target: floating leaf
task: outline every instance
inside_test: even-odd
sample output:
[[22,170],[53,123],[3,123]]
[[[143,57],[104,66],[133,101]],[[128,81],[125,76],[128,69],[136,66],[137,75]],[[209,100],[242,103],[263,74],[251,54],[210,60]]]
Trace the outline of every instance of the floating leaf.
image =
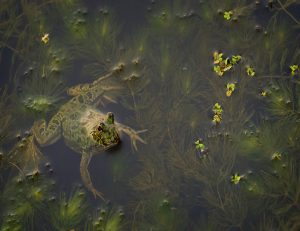
[[233,55],[231,58],[231,63],[234,65],[238,63],[241,59],[242,57],[239,55]]
[[221,115],[223,111],[223,110],[220,104],[219,103],[215,103],[215,104],[212,110],[215,114]]
[[224,14],[224,19],[229,20],[230,20],[232,15],[233,15],[233,11],[229,10],[231,11],[225,11]]
[[235,185],[239,183],[243,177],[243,176],[240,175],[236,173],[235,174],[231,176],[231,183],[235,184]]
[[220,66],[214,66],[214,70],[219,77],[223,76],[224,72],[224,71],[221,70]]
[[226,92],[226,96],[229,97],[231,96],[235,89],[235,83],[228,83],[226,87],[227,91]]
[[262,97],[266,97],[267,95],[267,91],[262,91],[261,94]]
[[222,120],[222,116],[220,114],[216,114],[213,116],[213,120],[212,121],[217,124],[221,122]]
[[214,52],[213,56],[214,58],[214,64],[217,64],[223,61],[223,57],[222,59],[223,53]]
[[296,75],[296,74],[299,70],[299,66],[297,65],[291,65],[290,67],[291,71],[291,75],[293,76]]
[[49,39],[49,35],[50,34],[46,33],[42,36],[41,40],[44,44],[48,44],[50,37]]
[[249,66],[246,66],[246,71],[247,75],[253,77],[255,74],[255,72],[253,68]]
[[280,161],[282,157],[281,153],[277,152],[276,152],[272,155],[271,159],[276,161]]
[[202,141],[203,140],[199,139],[195,141],[196,149],[201,151],[202,153],[205,149],[205,146]]

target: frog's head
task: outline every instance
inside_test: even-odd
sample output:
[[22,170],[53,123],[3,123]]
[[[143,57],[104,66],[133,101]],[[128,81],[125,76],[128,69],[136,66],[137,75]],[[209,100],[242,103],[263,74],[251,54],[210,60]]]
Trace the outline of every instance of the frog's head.
[[110,124],[114,124],[114,114],[112,112],[108,112],[107,115],[106,123],[112,125]]
[[109,148],[114,146],[120,143],[120,137],[116,128],[114,124],[114,116],[111,112],[107,114],[107,119],[105,123],[101,122],[98,127],[97,129],[92,132],[92,135],[94,139],[98,144],[99,145],[105,149],[109,149]]

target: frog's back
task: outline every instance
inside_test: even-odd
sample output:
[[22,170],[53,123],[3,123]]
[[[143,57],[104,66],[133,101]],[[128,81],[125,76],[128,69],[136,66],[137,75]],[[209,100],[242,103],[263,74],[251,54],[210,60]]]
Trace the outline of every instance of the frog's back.
[[100,122],[104,119],[104,115],[91,106],[81,103],[74,103],[70,102],[66,105],[62,109],[65,115],[62,124],[62,128],[63,136],[67,145],[77,152],[81,153],[87,151],[91,151],[97,145],[91,134],[92,130]]

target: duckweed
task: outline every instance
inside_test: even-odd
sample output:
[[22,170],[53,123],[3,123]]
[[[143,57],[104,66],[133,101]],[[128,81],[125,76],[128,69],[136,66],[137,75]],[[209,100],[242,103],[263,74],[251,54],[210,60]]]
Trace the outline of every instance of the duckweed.
[[226,11],[224,12],[224,16],[223,16],[225,20],[230,20],[233,14],[233,12],[231,9],[230,11]]
[[201,139],[197,139],[195,142],[196,149],[201,151],[202,153],[205,149],[205,146],[202,140]]
[[290,68],[292,77],[293,76],[294,76],[298,74],[299,72],[299,66],[297,65],[291,65]]
[[243,178],[243,176],[238,174],[239,173],[235,173],[235,174],[231,176],[231,181],[230,179],[231,183],[232,183],[236,185],[240,183],[240,182]]
[[49,35],[50,34],[46,33],[41,37],[41,41],[45,44],[48,44],[50,39]]
[[271,159],[275,161],[280,161],[282,157],[282,154],[278,152],[276,152],[273,154],[272,155]]
[[251,77],[255,76],[255,72],[253,68],[249,66],[246,66],[246,71],[247,75]]
[[226,86],[227,91],[226,92],[226,96],[229,97],[230,97],[235,90],[235,85],[236,87],[235,83],[228,83]]

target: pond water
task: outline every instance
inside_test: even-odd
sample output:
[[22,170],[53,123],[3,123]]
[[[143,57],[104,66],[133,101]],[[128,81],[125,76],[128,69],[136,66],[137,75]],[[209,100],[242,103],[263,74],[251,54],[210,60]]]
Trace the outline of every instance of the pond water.
[[91,230],[113,231],[122,230],[140,231],[227,230],[300,230],[300,170],[299,166],[300,136],[300,0],[257,1],[239,0],[160,0],[107,0],[103,1],[59,0],[24,1],[12,0],[1,0],[0,19],[0,88],[0,230],[64,230],[68,231]]

